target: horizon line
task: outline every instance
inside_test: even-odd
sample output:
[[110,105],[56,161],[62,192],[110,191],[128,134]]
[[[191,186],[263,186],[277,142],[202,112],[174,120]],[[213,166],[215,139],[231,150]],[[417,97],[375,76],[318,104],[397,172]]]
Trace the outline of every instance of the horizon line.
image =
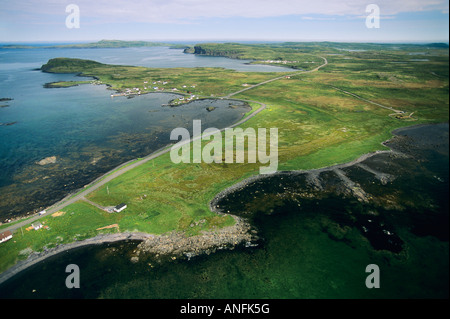
[[287,42],[300,43],[328,42],[333,43],[341,43],[380,44],[417,44],[440,43],[449,44],[449,39],[443,40],[434,39],[426,40],[379,40],[373,41],[351,40],[338,40],[310,39],[306,40],[294,39],[240,39],[216,39],[210,38],[212,39],[124,39],[93,39],[66,41],[68,40],[20,40],[16,41],[0,40],[0,44],[18,44],[33,43],[37,44],[54,43],[78,44],[81,43],[96,43],[102,41],[122,41],[135,42],[142,41],[154,43],[186,42],[237,42],[235,43],[244,42],[274,43],[283,43]]

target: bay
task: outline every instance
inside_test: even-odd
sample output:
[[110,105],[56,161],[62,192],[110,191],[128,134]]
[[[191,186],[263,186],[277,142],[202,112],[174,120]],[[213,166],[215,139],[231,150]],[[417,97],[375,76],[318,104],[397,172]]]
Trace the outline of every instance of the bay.
[[[149,94],[129,99],[123,97],[111,99],[105,85],[86,85],[68,88],[48,89],[42,86],[50,82],[90,79],[78,77],[72,74],[55,74],[40,72],[39,68],[51,58],[62,57],[89,59],[104,63],[153,67],[221,67],[244,71],[285,71],[287,69],[267,66],[246,65],[247,61],[210,57],[201,57],[165,47],[145,48],[91,49],[46,48],[28,49],[0,49],[0,98],[12,99],[1,103],[0,114],[0,199],[0,217],[2,221],[39,210],[61,199],[69,193],[87,184],[104,173],[126,161],[144,156],[169,143],[168,133],[175,127],[185,127],[195,119],[202,119],[208,126],[221,128],[236,122],[249,108],[243,105],[236,109],[228,108],[226,101],[199,101],[177,108],[162,108],[161,105],[166,104],[176,96],[172,94]],[[56,163],[43,166],[35,164],[48,157],[56,157]],[[206,110],[206,106],[216,106],[212,113]]]

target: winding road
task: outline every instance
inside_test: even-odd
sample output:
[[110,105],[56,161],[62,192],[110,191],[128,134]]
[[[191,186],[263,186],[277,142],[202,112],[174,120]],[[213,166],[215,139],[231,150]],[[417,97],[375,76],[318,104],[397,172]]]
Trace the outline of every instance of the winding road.
[[288,76],[292,76],[300,74],[308,73],[317,71],[321,68],[327,65],[328,63],[327,59],[323,57],[320,57],[324,60],[324,64],[323,64],[319,66],[314,69],[307,71],[301,70],[303,71],[298,71],[294,73],[290,74],[285,74],[282,76],[267,80],[262,82],[246,88],[233,93],[229,94],[223,98],[230,98],[233,96],[246,91],[265,84],[285,78]]

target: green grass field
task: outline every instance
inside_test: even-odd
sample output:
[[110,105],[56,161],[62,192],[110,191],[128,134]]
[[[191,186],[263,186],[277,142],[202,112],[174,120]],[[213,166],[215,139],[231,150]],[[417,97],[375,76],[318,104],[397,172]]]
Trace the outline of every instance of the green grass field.
[[[405,46],[395,50],[388,46],[361,44],[362,52],[337,50],[331,43],[321,45],[284,44],[279,53],[290,52],[296,56],[282,56],[305,61],[320,55],[328,59],[329,64],[318,71],[272,82],[244,92],[233,97],[267,104],[267,108],[239,127],[246,128],[279,128],[279,170],[312,169],[350,161],[366,153],[386,148],[380,144],[391,137],[391,131],[397,128],[414,124],[448,122],[448,48]],[[108,214],[84,202],[79,202],[65,208],[63,217],[46,217],[41,221],[50,228],[36,231],[17,231],[13,240],[0,245],[0,272],[27,256],[30,251],[41,251],[59,244],[91,237],[103,232],[135,231],[159,234],[175,230],[194,235],[202,231],[233,224],[231,216],[220,216],[209,211],[209,203],[217,193],[238,182],[259,172],[259,164],[173,164],[168,153],[122,175],[91,194],[88,199],[106,207],[127,202],[128,209],[118,214]],[[175,88],[206,96],[222,96],[242,89],[244,83],[255,84],[280,75],[269,73],[245,73],[216,68],[200,68],[152,69],[140,67],[106,65],[88,61],[53,60],[42,69],[50,72],[79,73],[86,76],[93,76],[117,90],[138,87],[145,91],[144,82],[167,81],[166,89]],[[247,47],[219,45],[221,50],[236,50],[246,53],[241,57],[258,59],[265,58],[277,51],[277,47],[257,46]],[[369,100],[410,113],[415,112],[415,121],[400,120],[389,116],[391,112],[338,91],[333,86],[351,92]],[[410,61],[417,50],[426,52],[426,61]],[[119,228],[95,230],[113,224],[118,224]],[[358,48],[358,44],[348,44],[345,49]],[[191,227],[197,221],[203,219],[207,222]]]

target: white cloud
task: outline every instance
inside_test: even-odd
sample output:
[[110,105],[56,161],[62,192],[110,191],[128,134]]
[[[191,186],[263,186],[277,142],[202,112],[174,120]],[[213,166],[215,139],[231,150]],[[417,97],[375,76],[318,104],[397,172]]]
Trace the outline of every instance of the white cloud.
[[439,10],[445,13],[449,11],[448,0],[318,0],[314,1],[308,0],[137,0],[133,1],[115,0],[46,0],[38,1],[34,0],[12,1],[0,0],[0,6],[5,12],[0,16],[8,18],[7,12],[15,12],[32,16],[41,15],[65,15],[65,6],[72,3],[79,6],[82,17],[88,17],[101,23],[106,22],[149,22],[159,23],[168,22],[172,23],[176,22],[183,23],[202,18],[226,18],[233,17],[254,18],[277,17],[289,15],[304,15],[306,19],[312,15],[323,15],[334,16],[339,15],[362,16],[366,14],[365,9],[368,4],[373,3],[377,4],[380,8],[381,15],[391,16],[403,12],[412,12],[432,10]]

